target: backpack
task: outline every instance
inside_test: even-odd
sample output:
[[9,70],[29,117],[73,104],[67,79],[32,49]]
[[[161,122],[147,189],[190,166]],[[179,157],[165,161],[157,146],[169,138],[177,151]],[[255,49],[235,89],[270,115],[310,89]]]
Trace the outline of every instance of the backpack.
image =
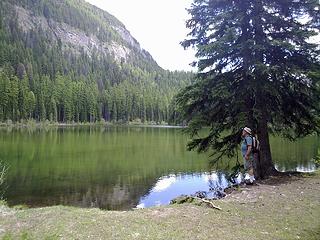
[[[255,153],[259,153],[260,151],[260,145],[259,140],[255,137],[251,135],[249,135],[252,139],[253,146],[252,147],[252,152]],[[246,142],[246,139],[245,140]],[[247,142],[246,143],[247,145]]]

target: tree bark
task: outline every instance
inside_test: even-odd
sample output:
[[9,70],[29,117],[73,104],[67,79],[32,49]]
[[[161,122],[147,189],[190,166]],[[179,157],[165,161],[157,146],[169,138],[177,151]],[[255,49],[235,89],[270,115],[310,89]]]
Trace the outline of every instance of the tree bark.
[[260,144],[260,152],[259,157],[254,160],[256,160],[255,167],[255,177],[258,179],[262,179],[266,178],[266,177],[274,174],[277,172],[274,166],[274,164],[272,160],[271,150],[270,146],[268,129],[267,122],[267,115],[265,111],[263,111],[261,118],[258,122],[258,130],[257,128],[258,137]]

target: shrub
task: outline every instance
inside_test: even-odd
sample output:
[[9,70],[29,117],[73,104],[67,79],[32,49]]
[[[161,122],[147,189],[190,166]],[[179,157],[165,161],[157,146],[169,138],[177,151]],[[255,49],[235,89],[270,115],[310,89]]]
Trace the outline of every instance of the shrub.
[[4,162],[0,161],[0,201],[3,197],[4,189],[4,185],[5,179],[8,169],[7,165]]

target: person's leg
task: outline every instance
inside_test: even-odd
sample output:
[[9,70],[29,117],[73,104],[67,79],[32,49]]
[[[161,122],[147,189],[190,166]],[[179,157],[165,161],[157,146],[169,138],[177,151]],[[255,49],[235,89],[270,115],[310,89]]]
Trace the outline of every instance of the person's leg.
[[253,167],[249,169],[248,174],[249,172],[250,181],[252,184],[255,180],[254,173],[254,171]]
[[249,158],[251,159],[245,161],[245,173],[246,171],[245,176],[245,182],[252,183],[255,181],[254,174],[253,161],[253,157]]
[[254,174],[254,170],[253,166],[251,166],[248,171],[249,176],[250,180],[249,178],[250,183],[253,183],[255,180]]
[[248,182],[250,179],[250,173],[249,173],[251,168],[250,159],[248,160],[247,161],[244,157],[244,168],[245,172],[244,177],[244,182]]
[[248,169],[248,173],[250,176],[254,176],[254,172],[253,167],[252,167]]

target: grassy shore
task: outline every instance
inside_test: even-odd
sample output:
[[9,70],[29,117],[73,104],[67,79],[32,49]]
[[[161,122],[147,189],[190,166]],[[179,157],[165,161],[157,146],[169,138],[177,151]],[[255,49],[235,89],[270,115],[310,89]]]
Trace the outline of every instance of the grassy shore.
[[233,239],[301,239],[314,240],[319,239],[320,233],[320,171],[313,174],[307,174],[300,176],[294,176],[274,177],[262,182],[257,186],[243,188],[239,191],[235,191],[224,199],[216,201],[215,204],[221,207],[222,211],[192,204],[174,205],[170,206],[120,212],[112,211],[104,211],[97,209],[84,209],[60,206],[31,209],[25,209],[9,208],[4,205],[0,206],[0,236],[4,239]]

